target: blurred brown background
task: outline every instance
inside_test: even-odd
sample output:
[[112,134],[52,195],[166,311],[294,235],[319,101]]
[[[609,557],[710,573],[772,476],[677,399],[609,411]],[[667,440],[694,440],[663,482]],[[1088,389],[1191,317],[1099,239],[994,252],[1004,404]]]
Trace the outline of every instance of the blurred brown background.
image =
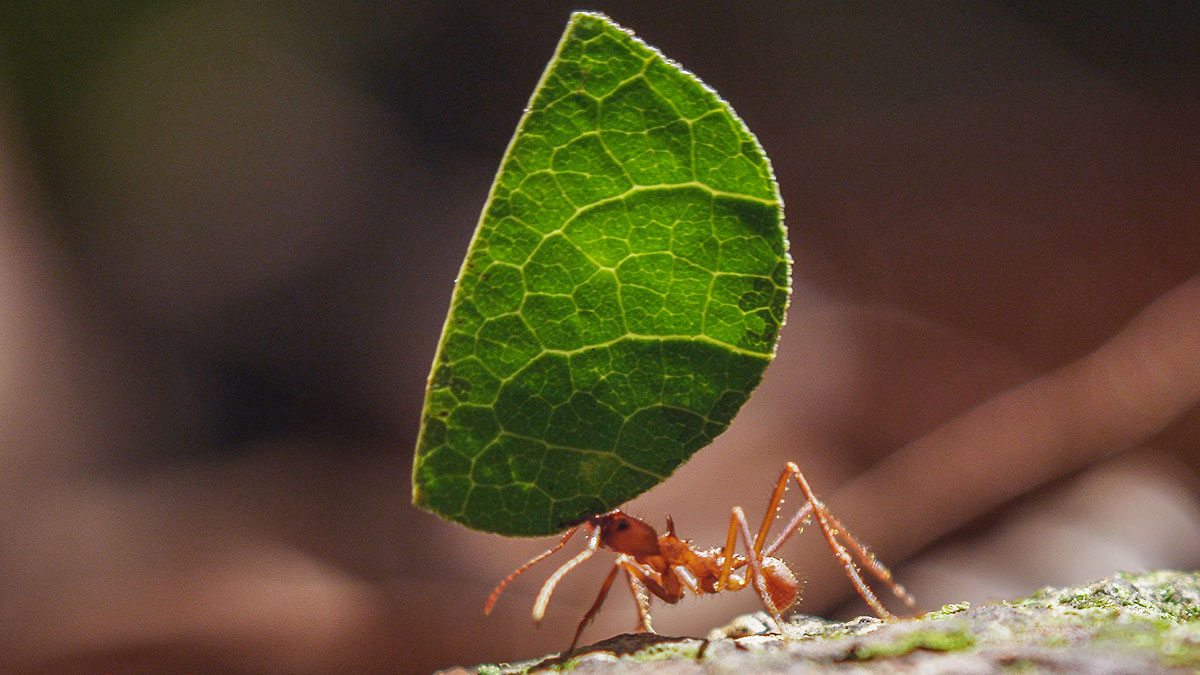
[[[524,658],[564,648],[609,563],[601,556],[563,581],[540,631],[528,621],[531,602],[552,561],[511,586],[490,618],[480,612],[491,586],[551,540],[509,540],[452,526],[409,506],[409,472],[424,385],[457,269],[505,145],[572,8],[564,2],[445,3],[19,2],[0,7],[0,513],[0,669],[9,672],[420,672],[451,665]],[[984,601],[1127,570],[1200,566],[1200,189],[1200,13],[1188,2],[694,3],[592,2],[694,72],[732,102],[772,157],[787,207],[797,287],[777,362],[729,432],[628,510],[660,526],[666,513],[699,545],[718,544],[735,503],[756,519],[785,460],[796,460],[847,525],[875,547],[927,609],[958,600]],[[835,615],[865,612],[811,531],[781,549],[807,583],[801,610]],[[700,634],[759,603],[748,592],[657,609],[659,632]],[[632,628],[631,601],[617,591],[584,641]]]

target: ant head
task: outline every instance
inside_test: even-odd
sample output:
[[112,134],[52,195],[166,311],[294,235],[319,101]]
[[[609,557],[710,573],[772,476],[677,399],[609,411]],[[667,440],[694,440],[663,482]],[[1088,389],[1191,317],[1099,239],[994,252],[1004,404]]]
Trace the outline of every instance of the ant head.
[[637,557],[659,554],[658,535],[650,525],[639,519],[617,510],[590,517],[589,522],[600,530],[601,546],[607,549]]

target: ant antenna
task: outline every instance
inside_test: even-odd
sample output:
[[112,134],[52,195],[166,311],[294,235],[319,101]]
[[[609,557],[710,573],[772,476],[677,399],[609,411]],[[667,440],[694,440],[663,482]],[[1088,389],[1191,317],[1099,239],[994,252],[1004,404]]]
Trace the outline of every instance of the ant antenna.
[[484,608],[485,616],[490,613],[504,588],[521,574],[545,558],[563,548],[571,538],[583,525],[577,525],[566,532],[557,544],[526,562],[498,584],[489,597]]

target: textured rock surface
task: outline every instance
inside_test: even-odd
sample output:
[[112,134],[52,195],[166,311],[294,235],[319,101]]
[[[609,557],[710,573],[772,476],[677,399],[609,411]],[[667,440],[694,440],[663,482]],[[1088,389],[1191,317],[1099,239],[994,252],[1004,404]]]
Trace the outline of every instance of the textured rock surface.
[[513,664],[489,665],[447,672],[509,673],[536,672],[545,669],[586,673],[716,673],[739,672],[790,673],[843,672],[989,673],[1019,671],[1090,673],[1130,673],[1193,672],[1200,668],[1200,573],[1163,571],[1136,575],[1121,574],[1089,584],[1065,589],[1047,588],[1021,600],[977,606],[951,605],[929,614],[891,623],[865,617],[839,624],[807,616],[794,617],[785,627],[785,635],[769,634],[764,614],[745,615],[703,639],[644,635],[621,635],[581,649],[570,660],[555,656]]

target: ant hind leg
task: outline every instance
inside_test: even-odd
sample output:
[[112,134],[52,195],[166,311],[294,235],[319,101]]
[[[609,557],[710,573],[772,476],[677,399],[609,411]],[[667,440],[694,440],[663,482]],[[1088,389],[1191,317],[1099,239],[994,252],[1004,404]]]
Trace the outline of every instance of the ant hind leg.
[[[772,552],[797,530],[808,515],[815,515],[818,525],[834,556],[841,564],[848,578],[859,595],[881,619],[892,620],[898,618],[884,607],[878,598],[861,577],[854,560],[838,536],[844,537],[859,559],[872,573],[886,583],[892,591],[909,606],[913,606],[913,600],[904,589],[892,580],[890,571],[853,538],[818,498],[795,463],[788,461],[783,475],[793,477],[803,492],[807,503],[767,550],[767,555]],[[776,500],[780,498],[782,493],[777,486],[771,505],[772,509],[777,508]]]
[[891,572],[866,546],[862,544],[826,509],[825,514],[835,531],[845,542],[859,562],[890,589],[896,597],[902,601],[909,609],[916,610],[916,601],[901,584],[895,581]]

